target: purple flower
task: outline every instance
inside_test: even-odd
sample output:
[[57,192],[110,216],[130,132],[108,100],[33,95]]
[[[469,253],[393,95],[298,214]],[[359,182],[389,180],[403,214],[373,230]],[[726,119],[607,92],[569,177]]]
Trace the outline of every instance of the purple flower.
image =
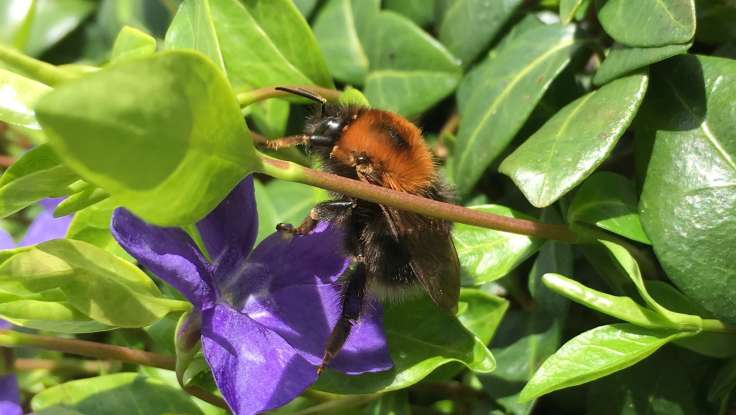
[[[201,339],[204,355],[211,369],[217,385],[231,409],[238,415],[257,413],[278,407],[290,401],[316,380],[316,366],[320,364],[328,336],[339,315],[340,291],[337,280],[350,263],[341,253],[341,234],[324,222],[311,234],[290,239],[274,233],[251,252],[257,233],[257,218],[252,178],[248,177],[235,188],[224,201],[196,225],[210,260],[185,232],[176,228],[161,228],[147,224],[124,209],[115,210],[112,222],[112,231],[119,244],[144,266],[179,290],[194,306],[201,320]],[[361,320],[354,328],[347,342],[329,367],[350,374],[383,371],[392,367],[382,327],[382,312],[379,303],[370,303]]]
[[42,212],[38,214],[28,227],[24,236],[18,244],[15,243],[9,234],[0,228],[0,249],[11,249],[17,247],[34,245],[49,240],[63,238],[65,235],[72,219],[71,215],[65,216],[58,218],[53,217],[53,212],[57,205],[61,202],[62,198],[49,198],[38,202],[43,208]]
[[[10,373],[6,374],[0,374],[0,414],[5,415],[22,415],[23,412],[20,403],[20,395],[17,380],[14,374]],[[11,325],[7,322],[0,319],[0,330],[10,329]],[[0,362],[0,366],[2,366],[3,362]],[[7,369],[12,370],[12,368]]]

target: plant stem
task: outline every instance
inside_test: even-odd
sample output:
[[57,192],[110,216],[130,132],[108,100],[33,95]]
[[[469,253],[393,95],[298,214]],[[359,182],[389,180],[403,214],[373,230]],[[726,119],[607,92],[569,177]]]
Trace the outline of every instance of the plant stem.
[[299,411],[294,412],[290,415],[303,415],[320,414],[332,412],[342,409],[354,408],[365,404],[380,397],[380,394],[373,394],[369,395],[355,395],[340,399],[332,400],[321,403]]
[[113,360],[171,370],[175,370],[175,359],[172,357],[149,352],[101,343],[75,339],[68,339],[24,333],[8,330],[0,331],[0,346],[12,347],[25,346],[35,347],[67,353],[91,357],[106,360]]
[[[267,87],[257,89],[239,92],[236,95],[241,108],[263,100],[276,97],[289,96],[294,97],[294,95],[288,92],[274,89],[276,87]],[[290,85],[287,87],[295,89],[302,88],[314,92],[330,101],[337,101],[341,95],[341,91],[312,85]]]
[[736,327],[727,324],[719,320],[713,319],[702,319],[702,331],[736,334]]
[[0,44],[0,62],[4,63],[11,68],[21,72],[33,79],[51,86],[57,85],[74,78],[74,76],[55,66],[33,58],[4,45]]
[[[0,330],[0,346],[10,347],[29,346],[106,360],[115,360],[127,363],[154,367],[174,371],[177,360],[173,357],[129,348],[82,340],[61,338],[24,333],[8,330]],[[204,401],[228,410],[227,404],[219,397],[197,386],[187,386],[182,388],[188,393]]]
[[17,358],[15,361],[15,370],[20,371],[43,370],[69,372],[87,375],[110,371],[114,367],[111,362],[103,361],[75,359],[65,359],[57,360],[29,358]]
[[318,187],[372,202],[436,218],[507,232],[574,243],[581,239],[564,224],[548,224],[524,219],[520,219],[487,213],[429,199],[407,193],[397,191],[351,179],[314,170],[285,161],[261,155],[262,164],[260,172],[282,180],[294,181]]

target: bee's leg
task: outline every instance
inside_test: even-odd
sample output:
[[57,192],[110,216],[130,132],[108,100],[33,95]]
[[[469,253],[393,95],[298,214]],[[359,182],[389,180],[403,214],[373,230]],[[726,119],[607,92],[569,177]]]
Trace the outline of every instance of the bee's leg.
[[358,262],[354,270],[348,277],[342,293],[341,314],[327,341],[322,362],[316,370],[319,375],[341,349],[348,337],[354,324],[358,321],[363,307],[363,302],[366,285],[366,268],[364,262]]
[[330,220],[337,213],[345,209],[351,209],[355,207],[355,200],[331,200],[329,201],[321,202],[311,209],[310,213],[298,227],[285,223],[281,223],[277,224],[276,229],[278,231],[298,235],[305,235],[312,231],[320,220]]

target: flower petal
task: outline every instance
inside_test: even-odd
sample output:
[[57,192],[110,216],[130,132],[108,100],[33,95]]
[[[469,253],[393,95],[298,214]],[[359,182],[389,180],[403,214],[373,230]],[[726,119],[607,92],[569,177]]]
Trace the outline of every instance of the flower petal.
[[5,375],[0,375],[0,414],[5,415],[22,415],[23,413],[20,403],[20,395],[16,377],[12,374]]
[[214,299],[214,291],[211,285],[211,273],[207,263],[194,242],[185,232],[177,228],[165,228],[149,225],[123,208],[118,208],[113,212],[111,231],[117,242],[132,256],[141,264],[182,293],[194,306],[201,310],[212,306]]
[[280,336],[226,305],[219,304],[203,313],[202,330],[202,342],[204,355],[211,369],[217,385],[227,403],[236,415],[249,415],[272,409],[284,405],[300,394],[317,379],[316,369],[299,355]]
[[5,230],[0,228],[0,250],[8,249],[12,249],[16,247],[16,245],[13,239],[10,234],[8,234]]
[[380,303],[376,301],[369,301],[364,307],[360,320],[352,329],[351,333],[342,349],[328,366],[331,368],[351,375],[369,372],[378,372],[388,370],[394,366],[390,356],[383,326],[383,310]]
[[44,210],[31,222],[23,238],[17,246],[28,246],[38,244],[53,239],[57,239],[64,238],[71,222],[73,216],[69,215],[58,218],[53,217],[52,210]]
[[258,218],[256,209],[254,189],[252,176],[248,176],[236,186],[224,200],[211,212],[203,219],[196,224],[211,259],[213,266],[226,271],[236,268],[247,257],[253,246],[257,235],[258,225]]
[[[285,239],[280,234],[275,234],[266,239],[252,252],[235,283],[224,285],[223,296],[244,313],[261,324],[277,332],[309,362],[317,366],[321,363],[328,338],[339,317],[341,309],[340,287],[336,282],[350,263],[342,254],[342,233],[323,222],[312,234]],[[359,373],[386,370],[392,366],[382,329],[380,306],[373,304],[366,308],[366,314],[355,327],[344,348],[345,352],[338,354],[333,367],[348,373]],[[232,277],[224,277],[223,281],[234,281]]]

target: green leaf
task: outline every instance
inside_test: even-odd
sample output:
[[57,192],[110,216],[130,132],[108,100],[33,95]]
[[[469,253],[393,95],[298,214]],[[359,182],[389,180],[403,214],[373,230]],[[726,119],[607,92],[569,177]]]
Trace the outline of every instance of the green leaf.
[[574,101],[563,108],[501,163],[499,171],[512,178],[514,182],[522,191],[531,204],[537,207],[549,206],[580,183],[589,175],[607,158],[635,115],[646,91],[648,80],[647,75],[635,74],[615,81]]
[[38,56],[72,32],[95,9],[95,2],[87,0],[36,0],[32,2],[28,0],[5,0],[0,7],[0,42],[12,43],[15,47],[33,56]]
[[381,395],[379,398],[371,402],[361,413],[363,415],[405,415],[411,413],[411,408],[408,397],[408,391],[398,391]]
[[290,223],[298,226],[308,215],[310,210],[318,203],[327,199],[329,195],[325,190],[318,188],[298,183],[278,180],[274,180],[264,186],[257,180],[255,185],[259,225],[258,230],[257,243],[274,233],[278,223]]
[[609,51],[605,59],[597,71],[593,79],[594,85],[601,85],[619,77],[632,71],[666,59],[673,56],[685,53],[692,45],[692,43],[669,45],[658,47],[627,47],[616,43]]
[[703,325],[700,318],[696,316],[674,312],[662,306],[648,293],[638,265],[636,261],[626,248],[612,242],[606,241],[600,241],[609,251],[617,263],[633,283],[637,289],[639,294],[649,308],[653,310],[670,321],[678,324],[685,328],[699,328]]
[[5,172],[0,180],[0,217],[4,217],[16,212],[42,199],[49,197],[57,197],[65,195],[71,192],[68,186],[79,180],[79,176],[65,166],[60,164],[58,158],[48,146],[42,145],[27,152]]
[[586,8],[591,0],[560,0],[559,5],[559,11],[560,19],[563,24],[567,24],[570,23],[580,10]]
[[437,368],[449,362],[458,362],[477,372],[486,373],[495,369],[495,362],[492,355],[479,339],[468,332],[458,320],[437,308],[427,297],[423,296],[414,300],[386,305],[384,315],[384,327],[394,368],[386,372],[364,374],[359,376],[349,376],[329,370],[320,377],[314,388],[327,392],[345,394],[357,394],[383,392],[402,389],[418,382]]
[[637,194],[634,184],[624,176],[614,173],[602,171],[592,174],[578,189],[568,210],[567,219],[569,223],[595,226],[636,241],[647,244],[651,244],[642,227],[638,212]]
[[196,415],[203,415],[200,410],[186,393],[180,389],[167,385],[162,381],[147,377],[134,373],[118,373],[114,374],[72,381],[46,389],[34,396],[31,402],[31,407],[34,412],[52,409],[72,409],[84,415],[116,414],[145,415],[171,413],[180,413]]
[[521,392],[520,401],[527,401],[557,390],[586,383],[626,368],[642,360],[673,339],[694,334],[667,330],[655,330],[642,328],[625,323],[597,327],[581,334],[566,343],[553,355],[544,362]]
[[115,41],[111,54],[111,60],[116,60],[147,56],[153,54],[156,50],[156,39],[144,32],[135,28],[128,26],[124,26]]
[[163,298],[153,281],[142,271],[132,264],[88,243],[65,239],[45,242],[15,254],[0,265],[0,293],[8,293],[20,298],[65,301],[81,313],[103,324],[122,327],[142,327],[155,322],[172,310],[181,310],[185,308],[184,302]]
[[607,33],[618,42],[630,46],[650,47],[685,43],[691,40],[695,32],[695,6],[693,0],[663,0],[651,1],[629,0],[596,0],[599,21]]
[[435,0],[387,0],[383,3],[385,8],[401,14],[405,16],[421,27],[425,27],[433,22],[435,17]]
[[461,288],[457,317],[466,329],[472,333],[481,340],[484,344],[488,344],[493,337],[509,305],[508,301],[500,297],[488,294],[478,289],[470,288]]
[[351,0],[329,0],[321,9],[314,22],[314,34],[322,51],[327,59],[327,64],[333,76],[340,81],[355,85],[362,85],[369,70],[369,62],[357,33],[356,20],[366,16],[355,16]]
[[365,93],[375,107],[399,113],[407,117],[415,117],[451,93],[455,88],[460,77],[455,73],[418,70],[403,71],[389,70],[377,70],[371,72],[366,79]]
[[1,299],[0,304],[0,317],[18,326],[33,329],[58,333],[86,333],[110,330],[114,327],[95,321],[79,311],[66,301],[44,301],[29,299],[19,299],[11,300]]
[[535,260],[529,273],[528,285],[529,291],[536,304],[536,311],[547,313],[558,318],[564,318],[566,314],[569,305],[567,300],[553,292],[543,284],[542,279],[544,275],[549,273],[566,274],[570,275],[573,271],[573,254],[570,245],[550,240],[543,244]]
[[[677,353],[674,349],[665,348],[639,364],[591,384],[589,391],[587,413],[599,415],[635,415],[640,412],[649,415],[688,415],[705,413],[699,408],[698,386],[700,385],[692,372],[684,363],[684,352]],[[702,365],[707,362],[697,362]]]
[[736,40],[736,27],[732,24],[736,18],[736,7],[728,0],[696,0],[697,27],[695,35],[696,40],[700,42],[714,44],[727,42]]
[[268,137],[281,137],[285,135],[290,111],[290,103],[284,100],[272,99],[259,102],[253,104],[248,107],[251,110],[250,117],[259,131]]
[[533,402],[519,403],[517,399],[524,385],[544,361],[553,354],[560,344],[561,340],[563,320],[542,310],[535,310],[531,312],[512,310],[505,317],[499,329],[498,335],[494,338],[491,349],[497,361],[497,370],[490,374],[478,376],[484,390],[501,406],[510,414],[528,414],[533,406]]
[[388,11],[384,11],[369,16],[370,31],[358,32],[370,64],[370,72],[367,78],[364,93],[374,107],[380,108],[396,112],[406,117],[415,117],[434,105],[453,91],[460,79],[460,65],[457,59],[433,38],[404,16]]
[[544,275],[543,282],[551,290],[589,308],[638,326],[654,329],[680,328],[655,312],[638,304],[631,297],[615,296],[585,286],[574,280],[558,274],[549,273]]
[[490,43],[521,4],[522,0],[506,0],[502,1],[490,0],[453,0],[441,16],[438,27],[438,39],[467,66],[474,61],[483,50],[487,48]]
[[40,130],[40,126],[34,114],[33,107],[38,99],[47,92],[51,90],[51,88],[39,82],[0,68],[0,121],[19,127],[35,130]]
[[[195,222],[214,208],[242,178],[256,167],[257,159],[234,96],[220,72],[200,54],[189,51],[168,51],[144,58],[124,61],[62,86],[44,96],[37,106],[37,114],[51,145],[64,162],[91,183],[106,190],[120,203],[148,222],[163,226],[181,225]],[[109,85],[116,85],[116,93],[110,94]]]
[[74,216],[67,231],[66,238],[83,241],[105,250],[123,259],[133,262],[133,258],[117,243],[110,232],[110,226],[112,214],[117,205],[113,200],[108,199],[98,203],[94,204],[78,211]]
[[78,192],[74,193],[60,202],[54,211],[54,216],[57,217],[65,216],[78,211],[106,199],[110,196],[109,193],[101,189],[88,184],[87,183],[85,188]]
[[[469,284],[480,284],[498,279],[506,275],[539,249],[541,241],[527,236],[482,228],[458,223],[454,226],[453,237],[460,261],[463,280]],[[479,205],[470,208],[484,212],[517,218],[529,219],[527,216],[506,207],[498,205]]]
[[460,115],[463,121],[459,128],[455,150],[455,170],[454,175],[460,194],[468,194],[487,168],[506,148],[536,105],[553,79],[562,71],[579,45],[574,38],[574,26],[549,25],[526,30],[514,37],[492,52],[486,60],[469,74],[461,85],[458,94]]
[[[736,355],[736,335],[728,333],[723,333],[702,331],[696,335],[673,341],[677,345],[706,356],[718,358],[726,358]],[[662,281],[654,280],[646,280],[645,283],[647,290],[654,299],[660,304],[670,310],[680,313],[696,315],[705,318],[713,318],[712,314],[695,303],[670,284]]]
[[167,48],[191,48],[203,53],[225,70],[233,86],[252,88],[285,84],[315,84],[331,87],[332,81],[325,62],[317,46],[315,38],[304,19],[292,2],[287,0],[260,1],[216,0],[185,0],[174,19],[166,35]]
[[721,319],[736,324],[736,258],[733,254],[733,248],[736,244],[736,137],[733,133],[736,128],[733,102],[736,95],[736,63],[731,59],[688,56],[674,57],[653,70],[652,87],[644,111],[646,124],[657,131],[644,185],[640,205],[642,223],[653,244],[654,250],[668,277],[689,297]]
[[351,87],[347,87],[344,91],[339,98],[339,103],[343,105],[356,105],[364,107],[370,107],[370,103],[360,90]]

